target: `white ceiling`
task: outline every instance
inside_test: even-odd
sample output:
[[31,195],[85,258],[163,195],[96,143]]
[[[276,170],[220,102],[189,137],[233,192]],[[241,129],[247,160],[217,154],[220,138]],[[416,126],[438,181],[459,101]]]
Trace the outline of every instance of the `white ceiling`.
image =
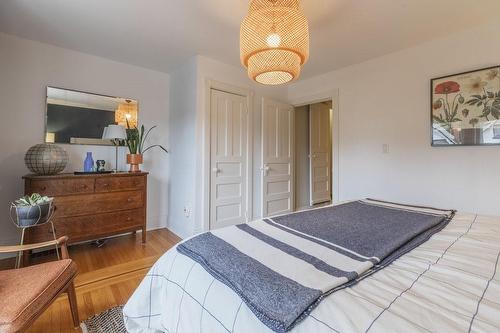
[[[239,65],[239,25],[247,10],[248,0],[1,0],[0,4],[0,31],[59,46],[165,72],[170,72],[189,57],[199,54],[230,64]],[[500,0],[303,0],[302,4],[310,23],[311,46],[309,63],[304,67],[302,78],[315,75],[373,58],[461,30],[499,19]]]

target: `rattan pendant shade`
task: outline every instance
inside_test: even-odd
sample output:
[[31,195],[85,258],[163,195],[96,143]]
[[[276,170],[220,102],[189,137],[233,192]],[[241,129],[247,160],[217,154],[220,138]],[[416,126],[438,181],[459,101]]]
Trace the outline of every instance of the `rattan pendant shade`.
[[300,10],[299,0],[251,0],[248,14],[241,25],[240,36],[240,56],[242,64],[248,69],[248,74],[251,79],[263,84],[270,85],[284,84],[295,79],[300,75],[301,67],[309,58],[309,35],[307,19]]

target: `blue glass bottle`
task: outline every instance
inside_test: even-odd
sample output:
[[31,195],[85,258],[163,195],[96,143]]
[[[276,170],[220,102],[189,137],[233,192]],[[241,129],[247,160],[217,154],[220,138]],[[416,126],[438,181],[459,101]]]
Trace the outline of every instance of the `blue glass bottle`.
[[87,152],[86,158],[84,162],[84,172],[92,172],[94,168],[94,161],[92,156],[92,152]]

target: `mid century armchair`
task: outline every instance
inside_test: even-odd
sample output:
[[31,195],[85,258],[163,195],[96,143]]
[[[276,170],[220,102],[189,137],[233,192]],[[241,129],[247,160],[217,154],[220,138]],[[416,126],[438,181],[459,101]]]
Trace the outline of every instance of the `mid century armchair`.
[[77,266],[69,257],[66,244],[69,239],[65,236],[58,239],[42,243],[13,246],[0,246],[0,253],[9,253],[32,250],[52,246],[61,246],[61,260],[40,264],[23,268],[0,271],[0,333],[24,332],[62,292],[67,292],[74,326],[79,326],[79,320],[76,296],[73,281],[77,273]]

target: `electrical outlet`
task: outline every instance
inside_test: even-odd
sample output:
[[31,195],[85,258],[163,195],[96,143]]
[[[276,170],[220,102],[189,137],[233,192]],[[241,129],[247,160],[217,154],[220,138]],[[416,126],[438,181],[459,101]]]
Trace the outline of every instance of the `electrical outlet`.
[[189,205],[186,205],[183,210],[184,214],[185,217],[188,218],[191,216],[191,209]]
[[382,153],[384,154],[388,154],[389,152],[389,144],[383,144],[382,147]]

